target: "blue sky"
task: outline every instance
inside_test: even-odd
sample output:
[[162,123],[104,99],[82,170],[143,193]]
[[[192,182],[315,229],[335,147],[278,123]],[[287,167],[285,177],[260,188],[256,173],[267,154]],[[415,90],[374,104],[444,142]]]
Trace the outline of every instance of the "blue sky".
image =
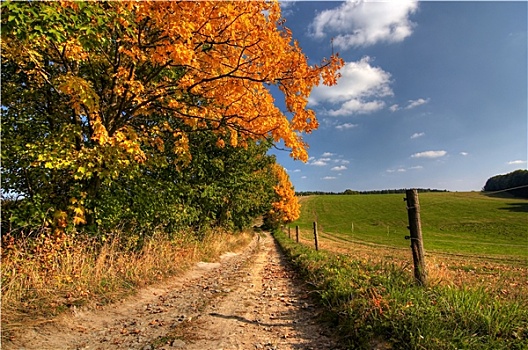
[[[308,105],[314,110],[320,123],[319,129],[303,138],[310,145],[308,163],[292,160],[287,152],[274,150],[279,163],[286,168],[297,191],[319,190],[324,191],[365,190],[420,187],[460,191],[481,190],[489,177],[519,169],[527,169],[527,73],[527,2],[329,2],[293,2],[282,2],[283,16],[311,63],[317,63],[332,53],[331,38],[334,48],[347,63],[341,72],[342,77],[336,86],[314,88]],[[281,106],[281,97],[276,95],[277,104]]]

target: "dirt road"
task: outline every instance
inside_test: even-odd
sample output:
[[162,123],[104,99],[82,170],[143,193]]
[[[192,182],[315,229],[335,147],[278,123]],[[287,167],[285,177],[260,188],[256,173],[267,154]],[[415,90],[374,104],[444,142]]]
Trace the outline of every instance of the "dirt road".
[[184,275],[157,287],[149,288],[122,302],[99,310],[84,312],[77,311],[52,323],[43,324],[14,336],[11,342],[2,344],[3,349],[138,349],[143,350],[166,349],[210,350],[231,349],[340,349],[332,339],[331,332],[316,322],[320,312],[311,302],[303,283],[295,278],[271,236],[267,234],[256,237],[244,251],[238,254],[226,253],[218,263],[201,263]]

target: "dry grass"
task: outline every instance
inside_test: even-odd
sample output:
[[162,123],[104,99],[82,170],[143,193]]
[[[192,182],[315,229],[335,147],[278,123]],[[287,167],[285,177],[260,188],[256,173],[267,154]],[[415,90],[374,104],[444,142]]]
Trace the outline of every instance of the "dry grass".
[[119,299],[132,293],[139,288],[178,274],[199,260],[215,260],[224,252],[238,250],[247,245],[252,237],[251,233],[230,234],[223,231],[208,232],[200,241],[192,234],[182,233],[171,238],[159,231],[144,240],[140,248],[134,250],[140,237],[128,237],[118,233],[113,235],[103,243],[93,238],[60,234],[42,234],[36,239],[14,239],[8,235],[2,238],[2,328],[4,333],[28,323],[41,323],[68,309],[84,305],[102,305]]
[[[426,252],[426,264],[428,275],[428,280],[431,285],[440,285],[456,287],[483,288],[498,299],[519,301],[524,304],[528,301],[528,267],[525,262],[505,259],[501,260],[493,257],[446,254],[430,252]],[[368,243],[344,239],[332,234],[327,234],[319,232],[319,247],[322,249],[351,256],[352,259],[366,261],[376,264],[384,262],[394,263],[412,275],[413,271],[413,264],[411,250]],[[306,245],[314,247],[313,234],[307,231],[300,231],[300,242]],[[295,239],[295,234],[293,229],[291,238]]]

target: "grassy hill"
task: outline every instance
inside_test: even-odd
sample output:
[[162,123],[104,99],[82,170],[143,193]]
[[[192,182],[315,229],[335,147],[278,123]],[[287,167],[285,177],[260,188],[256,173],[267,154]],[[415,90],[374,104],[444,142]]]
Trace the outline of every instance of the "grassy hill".
[[[327,307],[329,319],[334,321],[345,345],[352,349],[374,349],[437,350],[454,349],[491,350],[528,349],[528,201],[505,196],[490,196],[480,193],[420,193],[421,214],[428,280],[427,287],[418,286],[413,279],[410,242],[403,238],[409,235],[406,204],[403,200],[404,194],[360,195],[315,195],[301,198],[301,217],[289,227],[300,226],[300,244],[296,243],[294,230],[291,240],[284,231],[276,232],[275,236],[286,253],[308,283],[313,286],[322,305]],[[312,221],[318,221],[319,251],[314,250]]]
[[[424,247],[428,251],[496,257],[501,257],[525,262],[528,257],[528,200],[505,197],[488,196],[475,192],[449,192],[445,193],[420,193],[422,227],[424,240]],[[298,225],[303,235],[307,238],[311,233],[313,221],[317,221],[319,232],[350,242],[358,241],[368,243],[397,247],[408,247],[410,243],[403,238],[409,234],[408,228],[406,204],[403,200],[404,194],[382,194],[378,195],[331,195],[302,197],[301,217],[289,226]]]

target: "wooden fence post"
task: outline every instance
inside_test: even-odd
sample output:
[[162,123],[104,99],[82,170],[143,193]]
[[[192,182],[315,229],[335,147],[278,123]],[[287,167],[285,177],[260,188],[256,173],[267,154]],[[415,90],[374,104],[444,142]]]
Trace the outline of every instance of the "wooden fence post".
[[420,285],[425,286],[427,283],[427,273],[425,265],[422,234],[420,216],[420,207],[417,189],[412,189],[410,190],[406,190],[406,196],[408,216],[410,234],[411,235],[405,238],[410,238],[414,265],[414,276],[416,280]]
[[291,240],[291,228],[292,227],[288,226],[288,236]]
[[314,237],[315,245],[315,250],[318,251],[318,241],[317,226],[317,222],[314,221],[313,224]]
[[296,226],[296,242],[299,243],[299,226]]

